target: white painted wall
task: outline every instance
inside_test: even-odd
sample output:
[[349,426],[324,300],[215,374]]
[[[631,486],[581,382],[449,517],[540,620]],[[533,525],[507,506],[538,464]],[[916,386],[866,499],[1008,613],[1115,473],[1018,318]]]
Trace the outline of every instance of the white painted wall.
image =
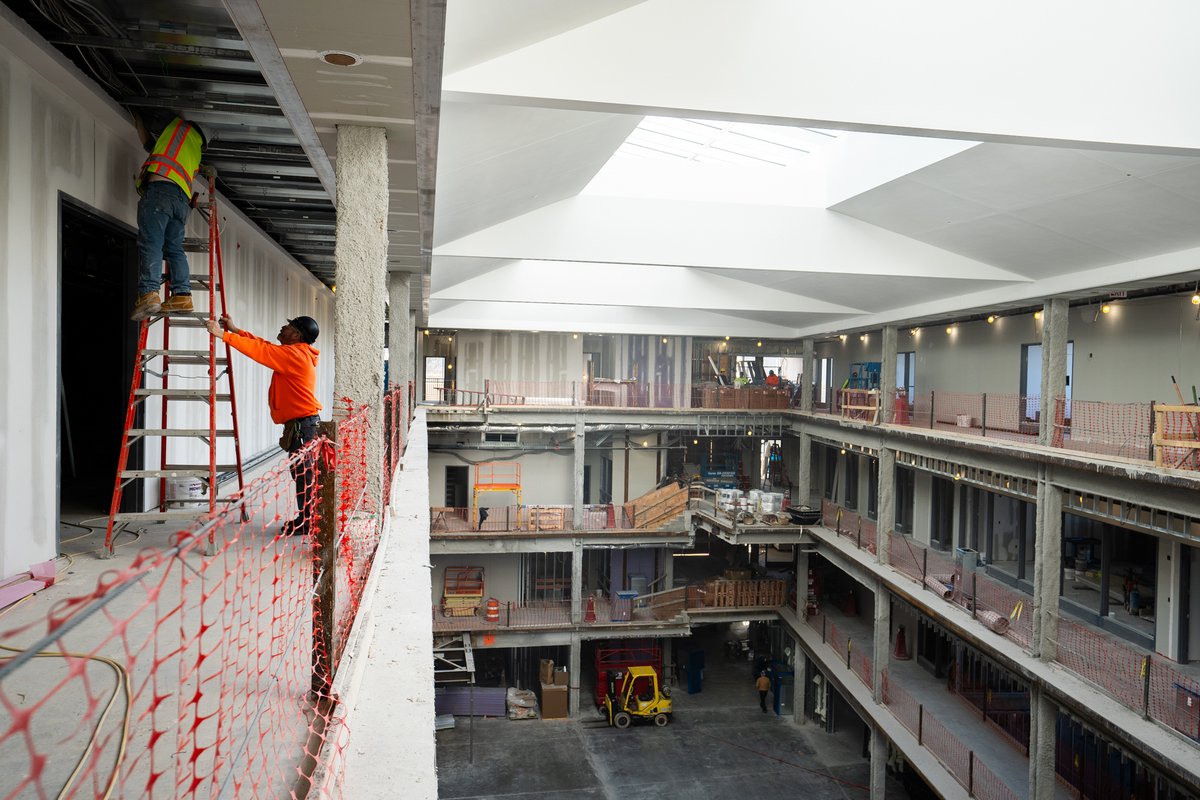
[[[515,460],[521,467],[522,503],[528,505],[571,505],[573,501],[572,481],[573,469],[573,449],[568,442],[557,452],[526,453]],[[475,471],[472,465],[511,456],[514,451],[486,450],[457,450],[452,452],[440,451],[431,452],[429,459],[431,503],[442,506],[445,493],[445,466],[469,466],[467,503],[470,504],[470,489],[474,485]],[[480,505],[486,507],[514,505],[516,501],[511,493],[485,493],[480,496]]]
[[[144,155],[130,120],[71,65],[0,8],[0,377],[0,578],[17,573],[56,554],[58,416],[57,412],[59,191],[131,227],[137,223],[133,179]],[[332,342],[332,295],[242,216],[229,210],[223,216],[228,294],[233,315],[242,327],[270,337],[286,317],[306,312],[323,326],[322,342]],[[279,429],[269,422],[266,406],[267,371],[237,360],[243,453],[248,456],[274,446]],[[328,351],[322,360],[320,394],[326,403],[331,395],[332,357]],[[202,220],[195,214],[188,235],[205,235]],[[96,308],[96,314],[121,314],[121,308]]]

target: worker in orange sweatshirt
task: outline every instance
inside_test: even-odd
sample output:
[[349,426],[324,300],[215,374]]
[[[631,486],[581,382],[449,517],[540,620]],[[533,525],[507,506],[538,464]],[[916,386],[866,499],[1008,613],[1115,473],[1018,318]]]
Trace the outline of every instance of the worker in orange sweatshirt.
[[[273,422],[285,425],[279,446],[291,455],[318,436],[319,411],[323,408],[315,396],[316,374],[319,351],[312,346],[319,334],[319,326],[311,317],[301,316],[288,320],[277,335],[278,345],[236,327],[229,315],[223,315],[219,322],[207,319],[205,326],[211,335],[220,338],[231,347],[256,362],[273,370],[268,395],[268,403]],[[317,500],[314,490],[315,468],[310,458],[301,460],[291,459],[289,467],[296,484],[297,516],[283,525],[281,535],[307,534]]]

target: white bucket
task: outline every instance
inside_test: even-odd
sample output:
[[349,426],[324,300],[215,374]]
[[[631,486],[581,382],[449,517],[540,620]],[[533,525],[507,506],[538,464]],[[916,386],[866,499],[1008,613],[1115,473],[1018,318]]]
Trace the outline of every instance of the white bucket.
[[167,479],[167,499],[173,501],[200,501],[205,499],[207,486],[205,482],[199,478],[193,477],[179,477]]

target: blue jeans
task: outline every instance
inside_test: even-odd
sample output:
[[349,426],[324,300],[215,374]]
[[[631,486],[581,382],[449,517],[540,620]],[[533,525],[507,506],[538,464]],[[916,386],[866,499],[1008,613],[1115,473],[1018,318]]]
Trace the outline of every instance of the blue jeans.
[[172,294],[190,294],[188,259],[183,248],[186,222],[190,211],[189,199],[181,188],[172,181],[151,181],[146,184],[145,192],[138,203],[138,233],[139,271],[137,292],[139,296],[158,291],[162,276],[162,264],[164,257],[168,264],[169,282]]

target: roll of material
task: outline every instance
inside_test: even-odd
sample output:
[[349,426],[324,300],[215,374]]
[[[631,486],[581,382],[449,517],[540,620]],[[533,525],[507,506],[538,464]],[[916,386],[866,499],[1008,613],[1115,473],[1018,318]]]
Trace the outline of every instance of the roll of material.
[[1010,625],[1009,618],[992,611],[980,610],[976,612],[978,620],[984,624],[995,633],[1002,635],[1006,633]]
[[944,599],[948,600],[951,599],[952,593],[950,586],[940,581],[937,576],[927,576],[925,580],[925,585],[937,593]]

